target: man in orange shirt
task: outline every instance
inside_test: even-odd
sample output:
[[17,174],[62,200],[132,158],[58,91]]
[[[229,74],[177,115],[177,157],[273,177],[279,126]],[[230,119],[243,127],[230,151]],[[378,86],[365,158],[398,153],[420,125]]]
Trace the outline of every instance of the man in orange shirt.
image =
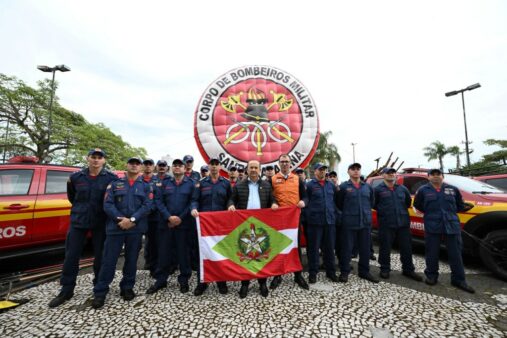
[[[305,186],[302,180],[300,180],[299,176],[290,171],[291,164],[290,157],[286,154],[284,154],[279,157],[279,162],[280,172],[271,177],[271,182],[273,194],[277,203],[272,206],[273,210],[279,207],[296,205],[300,209],[305,207],[307,199]],[[309,287],[302,275],[302,271],[294,272],[294,280],[302,289],[309,289]],[[281,276],[275,276],[270,283],[270,288],[274,289],[280,285],[282,279]],[[299,251],[300,261],[301,259],[301,252]]]

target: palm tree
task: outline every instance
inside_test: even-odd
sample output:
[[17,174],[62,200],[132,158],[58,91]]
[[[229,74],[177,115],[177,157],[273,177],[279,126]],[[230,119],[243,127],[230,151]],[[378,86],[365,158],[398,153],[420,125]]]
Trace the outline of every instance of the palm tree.
[[440,169],[443,173],[443,159],[445,155],[449,153],[449,149],[442,143],[440,141],[436,141],[429,144],[431,145],[422,149],[426,152],[424,152],[424,156],[426,156],[430,162],[432,160],[438,159],[440,167]]
[[310,165],[313,166],[313,164],[320,162],[321,163],[327,164],[330,168],[334,168],[341,160],[341,158],[338,152],[336,144],[331,143],[329,139],[332,135],[332,131],[327,131],[320,134],[318,146],[313,158],[312,159]]
[[456,156],[456,170],[459,170],[461,166],[460,157],[464,152],[458,147],[460,146],[450,146],[452,147],[448,147],[447,150],[450,155]]

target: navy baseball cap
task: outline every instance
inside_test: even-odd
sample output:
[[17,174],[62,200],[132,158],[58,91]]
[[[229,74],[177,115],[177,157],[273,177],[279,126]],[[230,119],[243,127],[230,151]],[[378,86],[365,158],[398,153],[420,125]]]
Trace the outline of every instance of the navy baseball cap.
[[331,171],[330,173],[329,171],[329,176],[337,176],[337,172],[335,171]]
[[266,170],[274,170],[274,167],[272,165],[268,165],[267,167],[266,165]]
[[194,158],[190,155],[185,155],[183,158],[183,162],[185,163],[189,162],[193,162],[194,160]]
[[219,159],[215,157],[211,157],[208,162],[208,164],[213,164],[213,163],[217,164],[221,164],[220,163]]
[[298,167],[295,171],[296,173],[300,173],[304,172],[304,169],[299,167],[299,169]]
[[200,170],[201,172],[204,171],[209,171],[209,167],[206,165],[202,165],[204,166],[201,166]]
[[428,176],[436,174],[442,175],[444,173],[438,168],[432,168],[434,169],[430,169],[428,172]]
[[185,163],[180,159],[175,159],[172,161],[172,165],[176,165],[176,164],[180,165],[184,165]]
[[106,153],[101,149],[99,148],[96,148],[92,149],[88,152],[88,156],[97,155],[104,157],[106,157]]
[[127,162],[127,163],[138,162],[138,164],[142,164],[143,162],[141,158],[137,157],[130,157]]
[[146,159],[141,163],[145,164],[149,164],[153,165],[155,164],[153,159],[147,158],[149,159]]
[[359,163],[353,163],[348,166],[348,170],[356,168],[359,169],[361,169],[361,164]]
[[229,171],[237,171],[238,170],[236,166],[231,166],[229,169]]
[[396,173],[396,169],[395,169],[391,167],[387,167],[383,169],[382,169],[381,173],[383,174],[390,173]]
[[157,162],[157,166],[167,166],[167,161],[163,160],[158,160]]
[[323,169],[321,168],[327,169],[328,167],[328,166],[322,163],[316,163],[315,165],[314,163],[313,169],[316,170]]

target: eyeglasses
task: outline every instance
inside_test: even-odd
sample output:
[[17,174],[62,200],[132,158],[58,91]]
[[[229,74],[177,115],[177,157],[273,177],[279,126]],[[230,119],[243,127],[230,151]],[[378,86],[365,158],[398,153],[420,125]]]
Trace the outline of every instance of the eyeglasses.
[[280,161],[281,164],[286,164],[290,163],[290,161]]

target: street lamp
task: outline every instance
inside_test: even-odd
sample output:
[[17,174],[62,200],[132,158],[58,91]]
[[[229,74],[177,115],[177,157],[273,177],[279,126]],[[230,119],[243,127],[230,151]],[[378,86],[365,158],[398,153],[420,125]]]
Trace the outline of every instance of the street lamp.
[[478,83],[477,83],[460,90],[445,93],[445,96],[448,97],[456,95],[460,93],[461,93],[462,98],[463,114],[464,118],[465,136],[465,147],[467,163],[467,167],[470,168],[469,145],[467,129],[466,116],[465,109],[464,92],[466,91],[470,91],[481,87],[482,86]]
[[49,154],[50,140],[52,125],[52,108],[55,89],[54,87],[55,77],[55,72],[57,71],[66,72],[71,70],[68,66],[61,64],[63,65],[57,65],[53,67],[42,65],[37,66],[37,70],[38,69],[44,72],[52,72],[51,90],[49,110],[48,131],[47,144],[46,157]]
[[355,145],[357,145],[357,143],[351,143],[353,150],[353,163],[355,163]]

